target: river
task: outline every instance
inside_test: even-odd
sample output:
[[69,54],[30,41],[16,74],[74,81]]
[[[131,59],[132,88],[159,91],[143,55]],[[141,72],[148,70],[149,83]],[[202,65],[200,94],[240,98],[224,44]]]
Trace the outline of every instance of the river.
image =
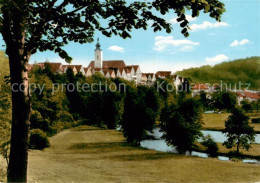
[[[146,148],[164,152],[178,153],[175,147],[169,146],[166,142],[165,140],[161,139],[161,137],[163,134],[158,127],[155,129],[154,129],[152,134],[149,134],[153,136],[154,136],[156,140],[145,140],[141,142],[141,146]],[[213,139],[217,142],[223,143],[227,138],[226,139],[226,135],[219,131],[210,131],[204,130],[202,131],[203,135],[211,135]],[[191,155],[194,156],[198,156],[200,157],[207,158],[209,157],[208,154],[194,151],[192,151]],[[244,159],[243,162],[246,163],[260,163],[260,161],[253,159]],[[228,158],[230,157],[223,156],[218,156],[218,159],[226,161],[231,159]],[[260,134],[257,134],[255,139],[255,143],[260,144]],[[190,155],[189,153],[186,153],[186,155]]]

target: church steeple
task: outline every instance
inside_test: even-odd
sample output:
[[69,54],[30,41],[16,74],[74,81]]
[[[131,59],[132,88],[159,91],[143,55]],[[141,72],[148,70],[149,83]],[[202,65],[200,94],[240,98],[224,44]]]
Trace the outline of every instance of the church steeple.
[[99,42],[99,38],[98,37],[95,51],[95,56],[94,67],[97,68],[102,68],[103,62],[103,54],[101,49],[100,48],[101,46]]
[[97,40],[96,49],[100,49],[101,46],[99,42],[99,38],[97,38]]

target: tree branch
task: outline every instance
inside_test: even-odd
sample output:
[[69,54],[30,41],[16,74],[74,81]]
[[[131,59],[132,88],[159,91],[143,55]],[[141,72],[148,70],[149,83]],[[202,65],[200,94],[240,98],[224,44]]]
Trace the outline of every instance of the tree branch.
[[65,7],[65,6],[69,4],[69,0],[64,0],[63,3],[62,3],[55,9],[58,11]]
[[12,37],[10,23],[10,18],[9,13],[6,9],[5,11],[5,7],[2,7],[3,19],[0,31],[1,31],[1,33],[6,44],[9,45],[11,43]]

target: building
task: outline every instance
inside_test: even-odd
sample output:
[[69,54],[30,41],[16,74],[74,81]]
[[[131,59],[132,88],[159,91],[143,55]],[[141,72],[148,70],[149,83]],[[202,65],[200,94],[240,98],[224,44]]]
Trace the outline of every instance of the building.
[[70,67],[75,75],[79,73],[86,77],[90,77],[97,72],[108,78],[114,78],[119,77],[129,81],[134,81],[138,84],[151,85],[155,82],[157,78],[165,79],[166,78],[173,78],[174,84],[176,88],[184,82],[184,78],[177,75],[172,75],[170,71],[158,71],[156,74],[152,73],[142,73],[141,69],[139,65],[126,65],[125,60],[103,60],[103,52],[101,48],[101,45],[98,38],[94,53],[95,59],[89,63],[88,68],[81,65],[62,65],[62,63],[49,62],[47,59],[46,62],[42,63],[29,64],[28,70],[31,71],[33,67],[37,66],[41,68],[45,68],[48,63],[52,72],[61,74],[66,73]]
[[159,71],[155,74],[156,78],[159,78],[164,79],[171,76],[171,71]]
[[256,101],[260,100],[260,92],[253,91],[248,91],[246,90],[242,91],[236,92],[236,95],[239,106],[243,100],[248,100],[250,102]]
[[142,73],[142,77],[141,82],[143,84],[149,84],[147,85],[153,84],[156,80],[155,74],[153,73]]
[[99,72],[106,77],[112,78],[119,77],[123,78],[130,81],[134,81],[137,83],[141,83],[142,77],[142,73],[140,68],[139,65],[126,65],[124,61],[125,60],[103,60],[103,54],[100,43],[99,42],[99,38],[96,45],[95,54],[95,60],[91,61],[88,67],[89,68],[92,70],[92,74]]
[[191,86],[192,94],[193,97],[197,95],[201,95],[200,94],[202,91],[206,93],[211,93],[210,85],[209,87],[207,84],[201,83],[197,83]]

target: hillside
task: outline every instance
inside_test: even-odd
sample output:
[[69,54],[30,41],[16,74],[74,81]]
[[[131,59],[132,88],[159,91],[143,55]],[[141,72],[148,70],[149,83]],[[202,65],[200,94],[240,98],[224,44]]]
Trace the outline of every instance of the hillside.
[[214,66],[210,66],[208,65],[197,68],[184,69],[184,70],[176,72],[176,74],[181,76],[184,77],[189,78],[193,81],[191,82],[204,83],[220,83],[221,79],[224,83],[231,83],[234,88],[234,86],[235,82],[238,86],[239,82],[239,81],[243,83],[251,83],[251,85],[250,89],[255,89],[260,90],[260,57],[249,57],[251,58],[240,59],[228,62],[224,62],[216,65]]

